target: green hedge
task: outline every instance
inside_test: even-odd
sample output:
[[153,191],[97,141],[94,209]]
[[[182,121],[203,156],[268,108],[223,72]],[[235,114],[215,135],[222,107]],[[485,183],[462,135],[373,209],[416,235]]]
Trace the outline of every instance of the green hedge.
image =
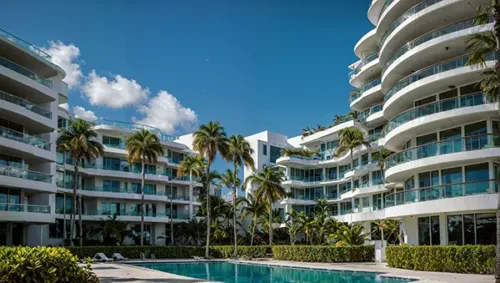
[[390,267],[415,270],[460,273],[489,274],[493,274],[495,269],[495,246],[467,245],[462,246],[389,246],[386,250],[386,258],[387,262]]
[[274,259],[279,260],[301,261],[308,262],[373,262],[375,253],[373,245],[365,246],[348,246],[344,247],[324,246],[315,246],[293,245],[291,246],[273,246],[272,249]]
[[63,282],[78,282],[97,283],[100,281],[91,270],[89,265],[83,266],[79,266],[77,262],[77,257],[72,255],[69,250],[62,248],[40,247],[0,247],[0,282],[44,282],[48,283]]
[[[67,247],[72,253],[80,258],[90,257],[94,257],[95,254],[101,252],[110,257],[115,253],[119,253],[126,258],[135,259],[139,258],[140,253],[144,253],[149,258],[151,254],[154,254],[156,258],[190,258],[194,256],[205,256],[205,246],[199,246],[196,247],[192,246],[136,246],[86,246],[82,247]],[[238,246],[238,252],[239,256],[251,257],[256,258],[261,257],[265,257],[270,250],[269,246]],[[234,246],[210,246],[210,255],[215,258],[229,258],[234,257]]]

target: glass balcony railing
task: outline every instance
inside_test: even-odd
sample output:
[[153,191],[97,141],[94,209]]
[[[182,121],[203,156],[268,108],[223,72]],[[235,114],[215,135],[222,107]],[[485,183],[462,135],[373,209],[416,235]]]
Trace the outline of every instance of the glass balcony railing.
[[[448,71],[453,70],[460,68],[465,67],[469,58],[468,54],[464,56],[458,57],[430,66],[418,71],[413,73],[397,82],[390,90],[386,92],[384,99],[386,101],[390,99],[393,95],[409,85],[413,84],[415,82],[434,75]],[[497,56],[496,53],[491,53],[487,56],[486,61],[497,60]]]
[[424,0],[411,8],[404,13],[397,19],[393,22],[389,28],[382,37],[380,41],[379,46],[383,46],[385,42],[385,41],[392,32],[403,23],[414,15],[423,10],[435,4],[442,2],[444,0]]
[[386,134],[382,131],[378,132],[372,133],[368,135],[367,136],[367,141],[369,141],[373,142],[378,140],[384,137],[385,135]]
[[35,113],[47,118],[52,119],[52,114],[50,111],[43,108],[26,100],[21,98],[2,91],[0,91],[0,100],[2,100],[15,104]]
[[[190,219],[189,214],[187,213],[175,212],[174,210],[173,216],[170,218],[175,219],[179,219],[183,220]],[[165,214],[166,216],[170,217],[170,212],[167,211]]]
[[156,134],[157,134],[161,141],[173,141],[177,138],[161,132],[162,131],[158,128],[146,125],[135,123],[111,120],[100,118],[94,122],[92,122],[96,125],[106,125],[115,127],[131,131],[139,131],[143,129],[148,130]]
[[355,75],[359,73],[362,68],[371,62],[378,58],[378,51],[376,51],[369,55],[365,58],[361,60],[361,63],[357,66],[352,74]]
[[483,194],[494,194],[498,193],[498,182],[494,180],[486,180],[484,181],[480,181],[449,184],[445,184],[436,186],[414,189],[395,193],[387,195],[385,201],[386,207],[390,207],[400,205],[434,200],[476,195]]
[[388,157],[385,162],[386,170],[400,164],[425,158],[438,156],[447,154],[470,151],[492,148],[496,148],[500,147],[500,136],[499,132],[494,134],[484,134],[464,137],[436,142],[422,145],[398,152]]
[[177,157],[167,157],[169,163],[178,164],[180,164],[183,160],[183,158]]
[[436,30],[432,31],[421,36],[409,42],[404,45],[391,56],[385,64],[381,74],[383,74],[387,69],[393,63],[399,58],[416,47],[424,43],[439,37],[458,31],[462,30],[467,29],[474,26],[474,19],[471,19],[464,21]]
[[0,127],[0,137],[6,138],[12,140],[33,146],[39,148],[49,151],[50,151],[51,147],[51,144],[44,140],[27,134],[9,129],[4,127]]
[[50,214],[50,206],[48,205],[40,205],[22,204],[2,203],[0,203],[0,211],[17,212],[22,212],[39,213]]
[[9,33],[6,31],[2,29],[0,29],[0,36],[4,38],[22,48],[37,55],[42,58],[50,62],[51,62],[51,56],[32,44],[14,35]]
[[[101,209],[99,210],[88,210],[84,211],[83,215],[94,216],[111,216],[115,214],[118,216],[135,216],[140,217],[142,212],[138,211],[127,211],[121,210],[117,211],[105,209]],[[169,216],[165,213],[158,213],[150,211],[145,211],[144,214],[145,217],[167,217]]]
[[386,124],[385,128],[385,132],[388,133],[398,127],[406,123],[419,118],[434,114],[456,109],[481,105],[485,104],[486,100],[482,92],[475,93],[466,95],[442,100],[432,103],[423,105],[409,110],[402,113],[391,120]]
[[0,65],[1,65],[29,78],[34,80],[50,88],[52,88],[52,81],[44,78],[41,76],[13,62],[2,57],[0,57]]
[[120,149],[125,149],[125,142],[122,142],[118,143],[104,143],[102,144],[108,147]]
[[391,2],[394,2],[394,0],[386,0],[384,5],[380,12],[379,17],[383,14],[388,7],[389,6],[393,3]]
[[355,91],[355,92],[351,94],[349,101],[351,103],[357,99],[357,98],[361,97],[363,93],[372,88],[381,84],[381,79],[379,78],[369,82],[360,88]]
[[292,181],[312,182],[320,182],[325,180],[325,177],[323,176],[313,176],[307,177],[295,176],[291,176],[287,178]]
[[28,180],[41,182],[50,183],[52,182],[52,176],[48,174],[43,173],[34,171],[26,170],[23,168],[12,166],[6,166],[0,165],[0,176],[5,176]]

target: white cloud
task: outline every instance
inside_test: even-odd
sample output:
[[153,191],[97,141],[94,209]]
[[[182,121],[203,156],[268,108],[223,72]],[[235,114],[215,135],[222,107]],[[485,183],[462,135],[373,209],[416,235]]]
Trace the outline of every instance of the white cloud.
[[83,93],[88,97],[89,101],[92,105],[98,105],[107,106],[113,108],[119,108],[140,103],[146,99],[150,93],[149,88],[144,88],[134,80],[130,80],[119,75],[115,75],[113,79],[109,80],[105,77],[101,77],[96,74],[95,70],[92,70],[88,76],[86,81],[82,88]]
[[197,114],[192,109],[184,107],[173,95],[168,93],[167,91],[161,90],[156,96],[149,100],[147,104],[139,106],[137,110],[140,114],[141,113],[147,116],[139,120],[132,116],[132,120],[135,122],[156,127],[168,134],[173,134],[179,130],[186,131],[192,130],[197,122]]
[[86,109],[80,106],[75,106],[74,108],[73,106],[73,111],[75,118],[85,120],[91,122],[92,122],[98,119],[94,112],[90,110],[86,110]]
[[73,44],[67,45],[60,41],[49,41],[50,47],[47,49],[41,48],[52,57],[52,62],[62,68],[66,72],[66,76],[63,81],[67,83],[70,89],[78,87],[83,76],[80,66],[78,62],[80,54],[80,49]]

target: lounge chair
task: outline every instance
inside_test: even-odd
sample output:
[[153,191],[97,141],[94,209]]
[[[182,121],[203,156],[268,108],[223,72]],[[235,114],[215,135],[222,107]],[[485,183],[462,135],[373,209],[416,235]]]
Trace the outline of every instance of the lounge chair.
[[96,253],[96,254],[92,260],[92,262],[109,262],[114,260],[109,258],[103,253]]
[[193,256],[193,259],[196,260],[204,260],[204,258],[199,256]]
[[156,258],[154,254],[152,252],[151,255],[151,260],[157,261],[156,260]]
[[140,253],[140,259],[144,261],[145,259],[146,261],[146,258],[144,253]]
[[119,253],[114,253],[112,257],[117,261],[124,261],[129,259],[124,257]]

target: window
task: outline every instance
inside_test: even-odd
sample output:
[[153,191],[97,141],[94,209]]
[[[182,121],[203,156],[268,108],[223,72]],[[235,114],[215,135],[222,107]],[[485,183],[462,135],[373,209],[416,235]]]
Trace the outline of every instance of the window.
[[364,210],[364,211],[368,211],[368,210],[370,207],[370,198],[368,197],[363,197],[362,200],[362,206]]
[[120,138],[105,136],[103,136],[103,143],[104,145],[116,148],[122,148],[124,145]]
[[[145,184],[144,187],[144,193],[147,194],[156,194],[156,185],[150,184]],[[141,183],[131,183],[131,191],[137,194],[140,194],[141,192]]]
[[270,146],[270,162],[272,163],[276,163],[276,161],[281,155],[281,151],[282,149],[280,147]]
[[361,156],[361,164],[359,165],[363,166],[367,165],[369,162],[369,154],[367,153]]
[[261,145],[263,146],[263,155],[267,155],[267,145],[265,144]]
[[383,208],[383,194],[376,194],[372,196],[373,200],[372,199],[373,203],[374,210],[382,210]]
[[430,103],[431,103],[436,101],[436,97],[435,96],[431,96],[417,101],[416,100],[414,104],[415,106],[416,107]]
[[490,184],[489,179],[489,167],[488,163],[480,164],[465,166],[465,181],[469,184],[466,184],[466,195],[479,194],[488,192]]
[[103,183],[103,189],[104,191],[113,192],[119,192],[120,190],[120,181],[110,180],[104,180]]
[[59,151],[57,151],[57,164],[63,165],[64,163],[64,153]]
[[335,167],[331,167],[333,168],[327,168],[327,176],[328,180],[333,180],[337,179],[337,168]]
[[[56,219],[55,223],[50,223],[49,226],[49,238],[64,238],[64,220],[62,219]],[[66,238],[69,238],[70,234],[70,221],[66,219]]]
[[451,215],[447,217],[448,231],[448,244],[462,245],[463,244],[471,244],[494,245],[496,242],[495,234],[496,230],[496,217],[495,213],[488,213],[484,214]]
[[451,153],[456,152],[460,152],[462,149],[462,139],[461,141],[462,132],[460,127],[456,127],[458,128],[448,129],[450,130],[441,131],[439,135],[440,137],[441,142],[439,143],[440,153],[443,154]]
[[328,186],[327,189],[327,199],[337,199],[338,197],[337,186]]
[[484,121],[482,122],[476,123],[468,125],[465,126],[465,136],[467,137],[465,140],[465,146],[467,151],[480,149],[487,145],[487,138],[488,138],[485,134],[487,133],[487,129],[486,122]]
[[353,212],[360,212],[360,200],[359,198],[355,198],[354,201],[354,207]]
[[417,148],[417,156],[420,160],[420,158],[424,158],[432,156],[435,156],[437,151],[437,144],[435,143],[437,140],[437,135],[438,134],[434,133],[429,135],[421,136],[416,138],[416,142],[417,146],[424,145],[428,145]]
[[383,171],[380,170],[372,172],[372,182],[374,186],[376,185],[380,185],[384,183],[383,180],[382,176],[382,172]]
[[445,169],[441,170],[441,181],[442,185],[446,185],[443,188],[443,192],[445,197],[454,197],[463,195],[462,176],[462,167],[457,167],[455,168]]
[[418,218],[418,227],[419,245],[440,245],[439,222],[439,216],[432,216],[430,217],[426,217]]
[[120,215],[125,215],[125,204],[117,203],[115,203],[101,202],[100,209],[101,207],[101,215],[111,215],[115,214]]
[[332,204],[334,205],[329,205],[330,211],[330,216],[338,216],[339,212],[338,205],[336,204]]
[[477,83],[473,83],[468,85],[467,85],[460,88],[460,92],[461,96],[468,94],[479,92],[481,91],[480,86],[481,85]]
[[352,212],[352,204],[349,200],[349,202],[341,202],[340,205],[341,215],[343,215],[348,214]]
[[369,187],[370,183],[369,185],[369,174],[366,174],[362,176],[361,179],[361,186],[362,188]]
[[63,128],[67,128],[68,122],[65,118],[59,116],[58,119],[58,127],[59,129]]
[[437,171],[431,171],[433,172],[428,172],[420,173],[419,176],[419,187],[421,188],[435,186],[439,185],[439,172]]

